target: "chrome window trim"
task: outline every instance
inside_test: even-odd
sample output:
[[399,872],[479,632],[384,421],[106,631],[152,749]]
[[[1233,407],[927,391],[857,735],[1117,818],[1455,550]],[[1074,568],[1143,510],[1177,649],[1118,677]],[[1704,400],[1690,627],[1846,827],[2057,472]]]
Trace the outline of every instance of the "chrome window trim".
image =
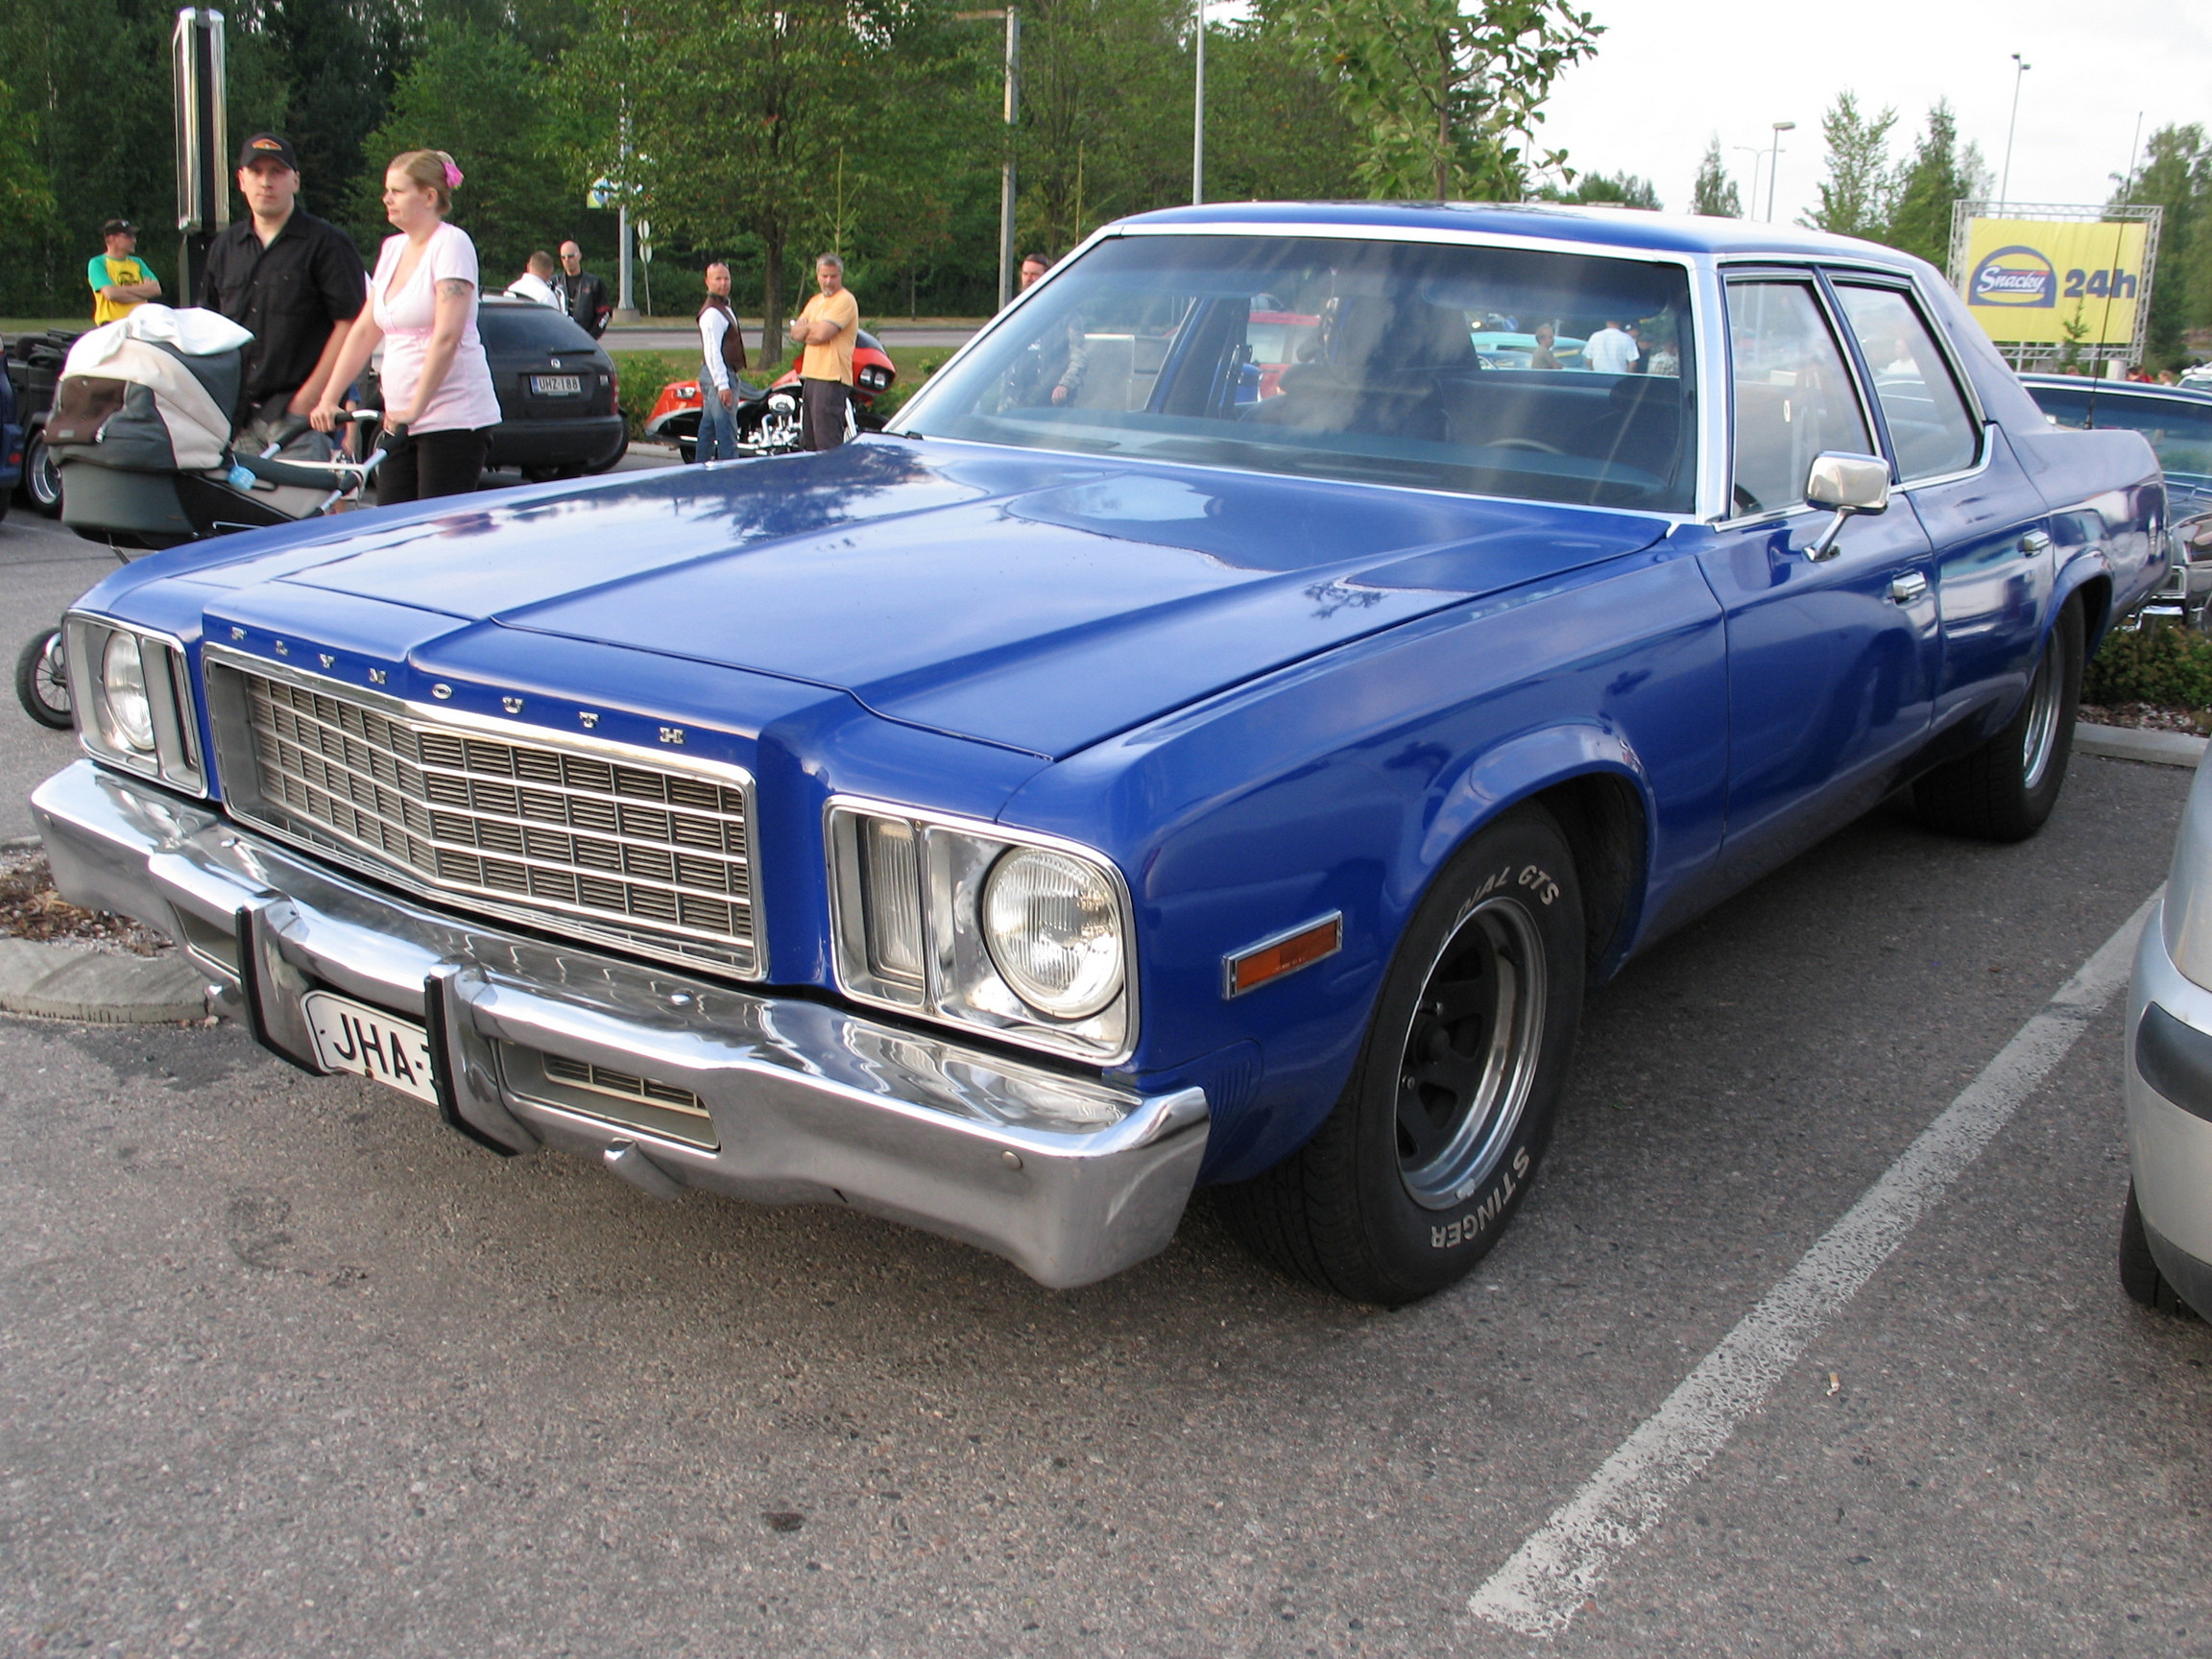
[[[1726,317],[1727,290],[1732,283],[1762,281],[1800,283],[1812,289],[1815,307],[1828,325],[1853,387],[1865,428],[1878,452],[1887,429],[1869,403],[1869,391],[1858,373],[1854,349],[1846,339],[1847,321],[1839,316],[1818,271],[1809,262],[1784,262],[1769,258],[1748,258],[1716,269],[1720,289],[1721,316]],[[1723,514],[1733,502],[1733,439],[1735,379],[1731,353],[1727,349],[1728,331],[1723,322],[1721,377],[1726,389],[1725,461],[1720,482]],[[1714,529],[1729,529],[1771,518],[1784,518],[1801,511],[1818,511],[1803,500],[1787,507],[1714,519]],[[1884,454],[1894,476],[1894,458]]]
[[[370,708],[384,715],[517,745],[577,754],[652,771],[680,773],[741,790],[745,803],[745,849],[753,965],[749,970],[717,953],[739,949],[726,937],[682,926],[625,926],[606,913],[541,900],[524,905],[424,879],[418,873],[347,847],[333,847],[336,834],[301,835],[287,822],[252,813],[232,799],[226,784],[226,813],[288,844],[430,902],[557,933],[569,925],[577,934],[611,949],[753,984],[768,978],[769,959],[759,858],[757,788],[752,773],[735,763],[630,745],[598,736],[553,732],[545,728],[411,701],[208,642],[203,646],[202,683],[204,688],[209,666],[282,681],[306,690]],[[223,733],[231,714],[208,695],[207,717],[219,757],[224,753]],[[477,816],[507,822],[503,815],[469,808]]]
[[[829,915],[827,919],[832,979],[837,992],[857,1003],[1103,1069],[1122,1064],[1135,1053],[1141,1034],[1140,967],[1133,903],[1126,878],[1118,863],[1095,847],[1050,833],[1013,828],[1000,823],[863,795],[833,793],[825,801],[821,824]],[[1064,1044],[1038,1041],[1017,1029],[996,1027],[936,1012],[929,970],[927,913],[924,912],[925,979],[922,1003],[902,1002],[853,987],[848,974],[844,873],[840,869],[832,818],[839,811],[864,816],[898,818],[990,841],[1066,854],[1104,871],[1114,891],[1122,930],[1124,1030],[1122,1045],[1110,1054],[1072,1050]],[[1047,1038],[1057,1027],[1039,1015],[1028,1028]]]
[[[154,686],[148,683],[149,708],[156,733],[156,753],[142,761],[94,745],[88,701],[79,713],[76,732],[82,751],[94,760],[204,799],[209,794],[209,770],[199,732],[201,710],[188,648],[180,636],[91,610],[72,606],[64,614],[60,625],[65,641],[72,623],[84,623],[161,645],[173,660],[160,670],[170,682],[168,707],[153,696]],[[182,766],[172,770],[161,758],[161,740],[165,732],[177,741],[182,753]],[[86,690],[98,685],[99,668],[94,662],[83,665]]]
[[[926,408],[929,385],[950,383],[948,373],[1055,276],[1102,242],[1127,236],[1248,235],[1501,248],[1675,266],[1685,271],[1697,357],[1707,376],[1693,386],[1698,445],[1693,508],[1685,512],[1605,507],[1350,479],[1309,479],[1305,481],[1432,496],[1453,500],[1483,500],[1644,517],[1680,525],[1707,521],[1725,500],[1725,455],[1721,457],[1719,494],[1714,496],[1716,398],[1706,394],[1721,381],[1712,380],[1713,317],[1720,315],[1719,290],[1710,284],[1716,262],[1710,254],[1677,250],[1624,249],[1613,244],[1513,232],[1425,227],[1286,223],[1221,222],[1164,225],[1110,224],[1092,232],[1054,266],[1053,270],[969,337],[909,398],[886,429],[887,435],[946,443],[967,443],[993,452],[1015,447],[911,431],[909,415]],[[1146,460],[1145,465],[1173,465],[1243,477],[1269,476],[1301,477],[1197,462]],[[1725,338],[1719,360],[1725,373]],[[1081,457],[1110,463],[1111,456]]]
[[[1977,475],[1988,467],[1994,446],[1987,419],[1969,376],[1964,373],[1945,330],[1934,317],[1915,283],[1860,267],[1839,267],[1826,273],[1832,287],[1858,285],[1901,294],[1909,307],[1935,345],[1976,434],[1977,455],[1970,467],[1905,481],[1894,452],[1890,456],[1895,480],[1892,492],[1954,482]],[[1882,430],[1887,434],[1886,412]],[[1846,329],[1850,326],[1847,313],[1843,319]]]

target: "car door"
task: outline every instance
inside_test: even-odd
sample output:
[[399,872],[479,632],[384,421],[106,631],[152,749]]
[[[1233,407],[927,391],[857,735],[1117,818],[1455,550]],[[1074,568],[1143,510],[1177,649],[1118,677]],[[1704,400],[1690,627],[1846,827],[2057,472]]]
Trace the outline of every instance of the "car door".
[[1863,811],[1885,794],[1928,735],[1941,658],[1930,543],[1910,509],[1856,517],[1843,524],[1828,558],[1808,557],[1834,517],[1803,499],[1810,464],[1821,452],[1878,454],[1870,412],[1822,285],[1810,270],[1733,273],[1725,283],[1731,368],[1731,517],[1715,526],[1700,556],[1708,580],[1726,613],[1729,662],[1728,823],[1719,864],[1724,879],[1743,881]]
[[2037,663],[2056,567],[2051,518],[1999,426],[1980,421],[1939,339],[1907,282],[1868,274],[1831,273],[1839,309],[1874,389],[1876,413],[1892,455],[1902,494],[1932,542],[1943,652],[1933,723],[1944,753],[1972,747],[2012,715]]

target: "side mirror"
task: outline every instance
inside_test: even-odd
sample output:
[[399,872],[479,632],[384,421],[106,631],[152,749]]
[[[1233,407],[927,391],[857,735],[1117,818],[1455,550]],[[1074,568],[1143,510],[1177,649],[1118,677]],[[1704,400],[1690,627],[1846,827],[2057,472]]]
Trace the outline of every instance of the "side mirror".
[[1834,509],[1835,517],[1804,555],[1810,560],[1818,563],[1834,556],[1836,541],[1847,519],[1857,515],[1883,513],[1889,502],[1889,465],[1880,457],[1834,451],[1816,455],[1810,470],[1804,497],[1810,504]]

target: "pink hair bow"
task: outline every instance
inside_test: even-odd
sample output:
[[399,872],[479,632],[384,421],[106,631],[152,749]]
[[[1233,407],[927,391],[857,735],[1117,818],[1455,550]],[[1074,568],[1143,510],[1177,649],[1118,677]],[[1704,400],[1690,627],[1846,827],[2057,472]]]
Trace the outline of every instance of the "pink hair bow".
[[458,188],[463,182],[464,175],[457,165],[448,159],[444,162],[445,180],[449,190]]

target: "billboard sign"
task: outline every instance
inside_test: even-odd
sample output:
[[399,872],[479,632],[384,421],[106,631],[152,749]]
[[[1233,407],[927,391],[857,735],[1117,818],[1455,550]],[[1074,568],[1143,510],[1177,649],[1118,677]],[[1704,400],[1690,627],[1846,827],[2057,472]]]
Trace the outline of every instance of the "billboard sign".
[[2055,346],[2127,347],[2138,339],[2138,308],[2148,301],[2147,258],[2151,227],[2141,220],[2115,221],[1975,217],[1969,220],[1960,285],[1971,312],[1993,341]]

